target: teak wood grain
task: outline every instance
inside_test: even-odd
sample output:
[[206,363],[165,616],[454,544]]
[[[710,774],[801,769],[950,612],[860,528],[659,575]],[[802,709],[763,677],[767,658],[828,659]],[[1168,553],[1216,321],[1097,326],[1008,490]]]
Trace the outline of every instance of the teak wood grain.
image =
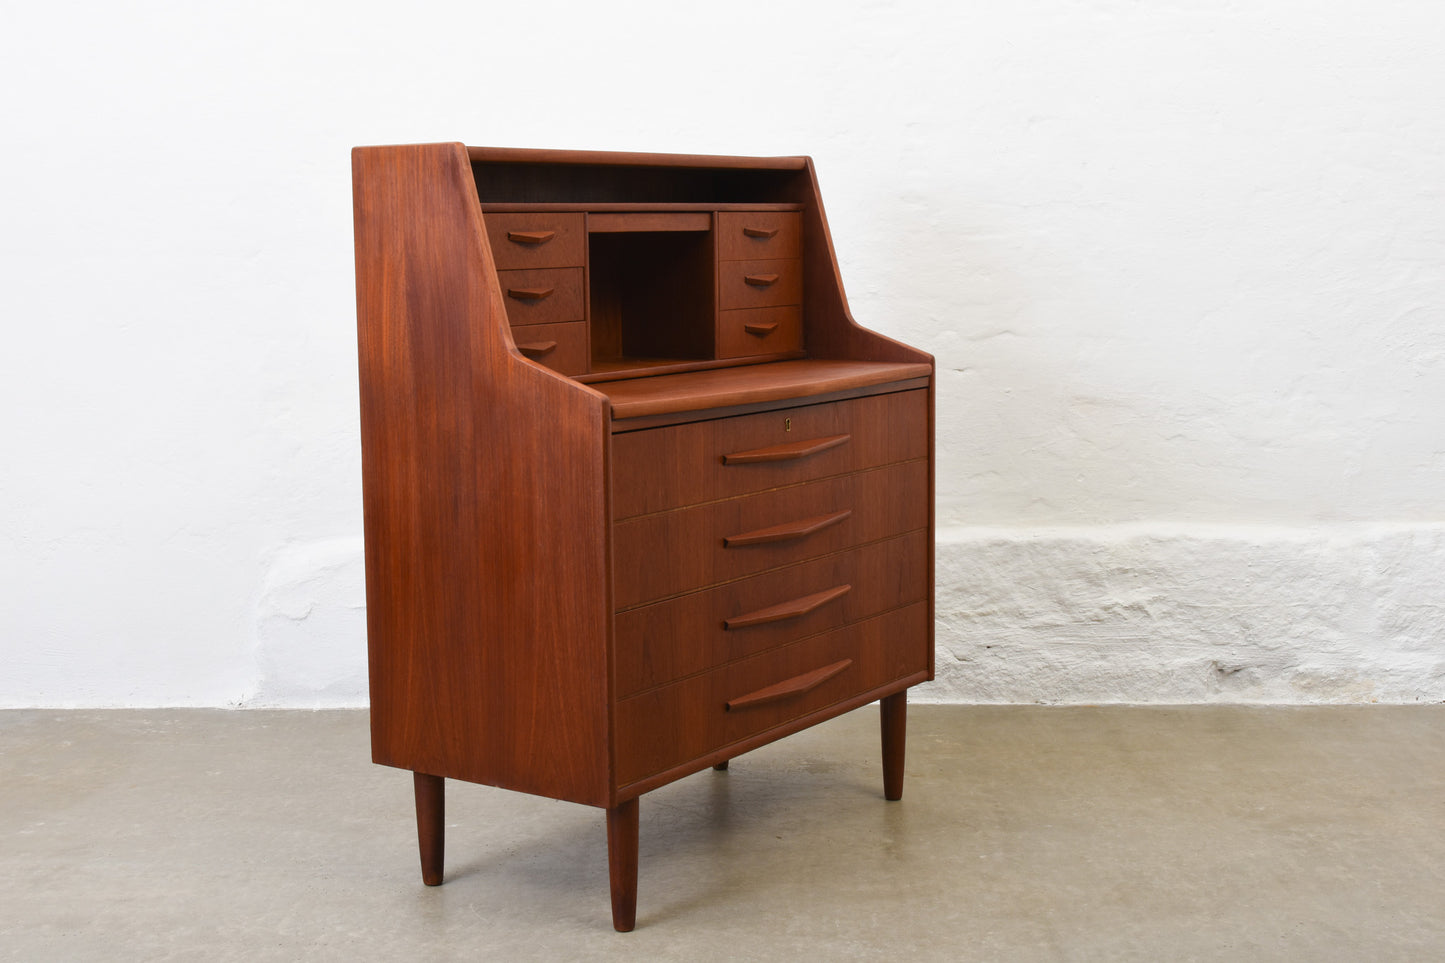
[[800,213],[754,212],[720,212],[718,216],[719,261],[743,261],[776,258],[798,258],[802,254]]
[[803,277],[801,260],[794,258],[775,260],[726,261],[718,265],[719,305],[720,310],[746,309],[780,305],[793,305],[803,303]]
[[414,793],[418,832],[419,853],[424,884],[430,886],[440,886],[444,878],[445,811],[444,798],[444,781],[442,777],[414,772]]
[[721,408],[791,398],[803,398],[858,387],[894,383],[932,375],[930,365],[918,362],[884,363],[865,361],[808,359],[662,375],[657,377],[595,384],[596,388],[611,400],[613,418],[619,420],[650,415]]
[[[920,530],[696,592],[618,613],[616,625],[617,692],[621,697],[864,618],[925,598],[926,534]],[[799,616],[732,629],[725,625],[729,619],[839,586],[848,586],[848,592]]]
[[541,269],[498,271],[497,275],[505,300],[509,323],[515,326],[584,320],[584,273],[582,268],[545,268]]
[[496,270],[523,270],[527,269],[583,267],[586,262],[586,239],[585,216],[581,213],[528,212],[524,213],[494,213],[484,216]]
[[[790,409],[779,412],[713,420],[620,435],[613,441],[614,514],[618,519],[758,491],[928,455],[928,442],[925,431],[926,392],[910,391]],[[772,446],[845,437],[845,441],[801,457],[778,461],[728,462],[728,456]]]
[[[913,672],[924,659],[923,644],[927,606],[920,603],[760,654],[695,677],[624,700],[618,704],[619,750],[619,779],[624,783],[636,781],[689,759],[694,759],[841,700],[847,693],[871,689]],[[793,697],[770,701],[739,711],[727,711],[726,702],[846,660],[852,663],[841,672]]]
[[588,365],[588,343],[587,326],[582,320],[547,324],[531,324],[511,328],[511,334],[515,347],[525,357],[560,373],[570,375],[584,372]]
[[683,213],[675,212],[639,212],[591,213],[587,219],[587,232],[592,233],[657,232],[683,231],[694,232],[710,230],[712,222],[711,212],[700,211]]
[[771,354],[785,354],[801,350],[803,344],[802,313],[800,305],[718,311],[716,355],[720,358],[739,358]]
[[[672,511],[635,517],[616,523],[614,545],[614,590],[617,607],[625,608],[924,527],[929,513],[921,500],[899,497],[899,491],[920,491],[926,484],[928,467],[924,458],[889,466]],[[849,511],[840,522],[792,539],[728,548],[726,537]]]
[[353,152],[365,544],[373,757],[377,763],[596,805],[609,803],[607,521],[605,399],[527,361],[507,345],[502,297],[464,152],[457,144],[361,150]]
[[615,929],[636,924],[640,794],[880,698],[885,797],[901,795],[907,687],[932,677],[933,367],[929,355],[860,327],[849,313],[812,163],[807,157],[758,158],[485,148],[440,144],[355,149],[353,159],[368,635],[373,760],[412,771],[424,883],[443,881],[445,779],[477,782],[604,808]]
[[[927,390],[930,378],[922,377],[873,385],[866,385],[827,392],[813,396],[786,396],[767,400],[696,411],[677,411],[637,416],[621,419],[613,417],[612,432],[618,435],[636,431],[706,420],[760,413],[766,411],[778,411],[810,405],[916,389]],[[735,363],[742,364],[761,363],[749,358]]]

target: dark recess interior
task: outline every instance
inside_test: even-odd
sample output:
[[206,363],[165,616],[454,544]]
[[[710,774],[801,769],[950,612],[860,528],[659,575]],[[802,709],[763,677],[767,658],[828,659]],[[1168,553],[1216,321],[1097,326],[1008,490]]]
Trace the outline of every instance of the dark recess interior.
[[488,161],[471,163],[481,203],[546,202],[780,203],[800,200],[794,194],[804,172],[796,170],[751,170],[579,165]]
[[631,232],[594,234],[589,237],[591,347],[593,371],[627,364],[711,359],[714,355],[713,330],[713,267],[712,238],[710,232]]

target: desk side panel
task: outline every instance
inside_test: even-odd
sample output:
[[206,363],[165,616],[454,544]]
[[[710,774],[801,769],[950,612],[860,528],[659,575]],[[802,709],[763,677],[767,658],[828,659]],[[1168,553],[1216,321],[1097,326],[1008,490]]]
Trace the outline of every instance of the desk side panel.
[[353,154],[369,650],[373,757],[377,763],[595,805],[608,802],[607,521],[605,481],[606,399],[523,359],[512,346],[465,148],[454,144],[358,149]]

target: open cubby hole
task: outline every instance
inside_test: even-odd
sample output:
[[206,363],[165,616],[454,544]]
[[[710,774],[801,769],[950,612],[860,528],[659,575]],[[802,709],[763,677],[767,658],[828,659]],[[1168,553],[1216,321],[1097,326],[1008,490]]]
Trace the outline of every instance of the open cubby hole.
[[591,370],[595,373],[682,362],[712,360],[715,356],[715,263],[712,233],[707,231],[597,233],[589,236],[589,315],[591,323]]

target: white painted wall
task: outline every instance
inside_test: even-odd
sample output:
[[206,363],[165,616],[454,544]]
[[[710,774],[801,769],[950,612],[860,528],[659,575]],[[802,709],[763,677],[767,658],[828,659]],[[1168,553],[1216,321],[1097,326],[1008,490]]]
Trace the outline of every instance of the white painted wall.
[[823,3],[262,3],[11,4],[0,32],[0,306],[0,705],[357,704],[365,700],[349,159],[351,145],[457,139],[476,144],[815,155],[855,313],[865,322],[939,356],[940,679],[926,697],[988,701],[1445,700],[1445,13],[1429,0],[1205,2]]

